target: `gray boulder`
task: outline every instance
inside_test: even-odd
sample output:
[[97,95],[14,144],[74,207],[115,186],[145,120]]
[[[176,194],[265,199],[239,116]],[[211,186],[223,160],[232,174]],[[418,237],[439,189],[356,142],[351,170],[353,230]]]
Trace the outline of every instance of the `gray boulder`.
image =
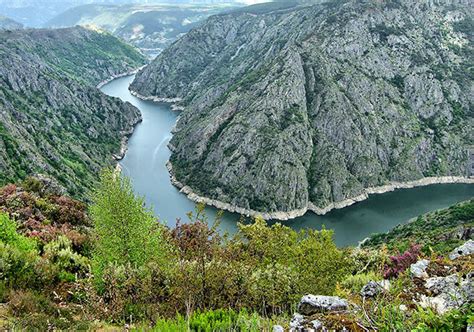
[[474,240],[469,240],[459,247],[456,248],[450,253],[449,258],[452,260],[456,259],[463,256],[469,255],[474,253]]
[[419,278],[425,279],[429,277],[426,271],[427,268],[430,262],[429,260],[423,259],[424,260],[420,260],[410,266],[410,271],[413,276]]
[[311,320],[311,323],[314,329],[317,330],[322,329],[323,327],[323,323],[321,321],[317,320],[313,320],[312,322]]
[[299,331],[303,329],[304,327],[305,320],[304,316],[298,313],[295,313],[292,318],[290,322],[290,331]]
[[425,285],[426,290],[429,292],[430,296],[422,295],[420,303],[423,307],[430,307],[436,310],[439,314],[443,314],[453,309],[459,308],[466,303],[470,303],[474,301],[474,287],[472,278],[474,274],[470,272],[464,279],[455,274],[444,277],[433,277],[426,280]]
[[298,307],[298,311],[302,314],[308,316],[313,314],[318,313],[333,311],[342,311],[347,310],[348,306],[347,300],[340,298],[336,296],[331,296],[313,295],[309,294],[302,297]]
[[365,285],[363,286],[360,292],[360,295],[365,298],[372,298],[376,296],[383,291],[383,287],[378,283],[374,281],[370,281]]

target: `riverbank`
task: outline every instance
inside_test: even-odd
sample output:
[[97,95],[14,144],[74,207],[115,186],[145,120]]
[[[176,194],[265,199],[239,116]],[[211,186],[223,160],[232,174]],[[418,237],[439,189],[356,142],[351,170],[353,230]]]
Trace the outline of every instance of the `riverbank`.
[[[122,133],[121,143],[119,152],[111,155],[116,162],[115,171],[120,173],[121,167],[119,163],[124,157],[128,149],[128,143],[129,139],[133,134],[136,126],[143,121],[142,115],[140,110],[140,116],[136,121],[132,123],[130,129]],[[95,87],[100,90],[104,86],[109,83],[118,78],[134,75],[139,71],[147,65],[145,65],[138,68],[122,73],[111,76],[105,80],[102,81]]]
[[97,89],[100,89],[105,85],[118,78],[124,77],[137,74],[139,71],[145,67],[147,66],[145,65],[138,68],[122,73],[110,76],[110,77],[102,81],[98,84],[96,86]]
[[180,98],[166,98],[162,97],[144,96],[135,91],[129,89],[131,95],[132,95],[142,100],[147,101],[158,102],[169,103],[172,111],[180,111],[184,110],[184,107],[176,105],[179,102],[183,100]]
[[[202,196],[198,194],[190,187],[178,181],[173,173],[172,166],[169,160],[166,165],[172,184],[184,194],[192,201],[198,203],[202,203],[226,211],[252,217],[260,216],[268,220],[272,219],[284,221],[294,219],[303,216],[309,211],[322,216],[335,209],[341,209],[362,201],[366,200],[370,195],[387,193],[399,189],[403,189],[419,187],[437,184],[452,184],[456,183],[463,184],[474,184],[474,178],[446,176],[447,177],[430,177],[407,182],[393,182],[383,186],[365,188],[361,194],[341,201],[332,203],[324,207],[318,207],[310,201],[306,207],[300,209],[289,211],[261,212],[237,206],[221,201]],[[149,97],[143,96],[134,91],[129,91],[132,95],[142,100],[160,102],[175,103],[182,100],[178,98],[172,98]],[[168,143],[168,148],[172,151],[174,150],[172,145]]]
[[432,177],[406,182],[395,182],[383,186],[366,188],[363,193],[354,197],[338,202],[332,203],[325,207],[321,208],[310,202],[307,207],[300,209],[289,211],[261,212],[236,206],[217,200],[198,195],[191,188],[177,180],[173,172],[172,164],[169,160],[165,166],[168,170],[172,184],[180,190],[180,192],[186,194],[189,199],[197,203],[202,203],[226,211],[236,213],[250,217],[255,217],[259,216],[267,220],[273,220],[286,221],[300,217],[310,211],[318,215],[324,215],[335,209],[341,209],[362,201],[368,198],[370,195],[387,193],[399,189],[406,189],[431,185],[438,184],[474,184],[474,178],[448,176],[444,177]]

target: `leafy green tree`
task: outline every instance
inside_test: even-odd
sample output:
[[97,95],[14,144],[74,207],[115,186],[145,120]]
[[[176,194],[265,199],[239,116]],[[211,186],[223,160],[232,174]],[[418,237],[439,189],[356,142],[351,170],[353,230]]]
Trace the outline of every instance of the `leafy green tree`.
[[142,198],[135,196],[129,179],[123,177],[110,169],[105,169],[101,175],[101,180],[98,188],[94,191],[92,199],[93,203],[90,209],[92,220],[94,225],[95,241],[93,256],[93,271],[96,279],[100,282],[103,271],[109,264],[122,265],[128,265],[136,267],[142,266],[152,262],[160,262],[163,257],[165,244],[162,240],[162,227],[157,221],[150,209],[146,208]]
[[17,223],[9,218],[8,214],[4,213],[0,213],[0,243],[8,244],[22,251],[34,251],[37,247],[35,239],[28,238],[22,235],[17,232]]

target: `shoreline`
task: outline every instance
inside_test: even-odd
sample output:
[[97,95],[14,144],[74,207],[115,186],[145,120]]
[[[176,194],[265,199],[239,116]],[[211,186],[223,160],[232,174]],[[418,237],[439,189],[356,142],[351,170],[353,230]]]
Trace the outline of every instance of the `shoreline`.
[[97,84],[95,88],[100,89],[105,85],[118,78],[124,77],[137,74],[137,73],[145,67],[148,65],[146,65],[141,66],[141,67],[124,72],[119,74],[113,75]]
[[[131,128],[123,133],[122,135],[120,149],[118,153],[113,153],[112,156],[113,159],[116,163],[115,172],[121,173],[121,167],[119,162],[124,158],[126,153],[128,149],[128,142],[130,138],[133,134],[137,125],[141,123],[143,119],[141,111],[137,108],[139,111],[139,117],[131,124]],[[96,87],[99,90],[104,86],[109,83],[116,79],[136,74],[147,65],[140,66],[141,67],[125,72],[119,74],[113,75],[97,84]]]
[[[362,201],[366,200],[370,195],[387,193],[399,189],[406,189],[437,184],[453,184],[457,183],[468,184],[474,184],[474,177],[449,176],[439,177],[428,177],[406,182],[393,182],[382,186],[365,188],[361,194],[338,202],[334,202],[322,208],[315,205],[311,202],[304,208],[288,211],[262,212],[244,208],[221,201],[198,195],[192,188],[178,181],[174,175],[171,162],[168,159],[166,166],[171,182],[180,192],[184,194],[192,201],[196,203],[203,203],[210,206],[233,213],[237,213],[249,217],[255,217],[260,216],[267,220],[271,220],[286,221],[300,217],[310,211],[318,215],[324,215],[335,209],[341,209]],[[185,109],[174,104],[182,100],[179,98],[146,97],[132,90],[129,90],[132,95],[142,100],[157,102],[165,102],[171,104],[171,110],[178,111]],[[120,172],[120,166],[117,162],[117,168]],[[172,151],[172,147],[169,143],[168,148]]]
[[159,102],[163,103],[167,103],[171,104],[171,110],[176,111],[183,111],[185,107],[179,106],[175,104],[179,102],[183,100],[182,99],[177,97],[176,98],[156,97],[151,96],[147,97],[142,95],[135,91],[129,89],[130,94],[137,98],[142,100],[145,101],[150,101],[159,103]]
[[437,184],[474,184],[474,177],[449,176],[441,177],[428,177],[417,180],[405,182],[393,182],[389,184],[377,187],[373,187],[365,188],[363,193],[354,197],[337,202],[332,203],[322,208],[318,207],[311,202],[309,202],[307,207],[300,209],[288,211],[265,212],[257,211],[236,206],[221,201],[198,195],[189,186],[185,185],[177,180],[173,172],[172,164],[169,160],[166,164],[172,184],[176,187],[191,200],[197,203],[203,203],[210,206],[233,213],[237,213],[249,217],[255,217],[259,216],[266,220],[286,221],[300,217],[310,211],[318,215],[324,215],[335,209],[341,209],[362,201],[368,198],[370,195],[381,194],[394,191],[398,189],[407,189],[432,185]]

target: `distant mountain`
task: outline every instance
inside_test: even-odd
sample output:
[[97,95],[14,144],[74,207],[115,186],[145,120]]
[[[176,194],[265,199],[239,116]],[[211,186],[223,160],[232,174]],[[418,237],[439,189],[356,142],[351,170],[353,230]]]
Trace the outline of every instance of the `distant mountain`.
[[22,29],[23,27],[23,25],[9,18],[2,16],[0,16],[0,29],[11,30]]
[[46,174],[54,178],[73,195],[82,196],[92,187],[101,168],[113,163],[113,155],[120,152],[122,138],[129,133],[140,118],[139,111],[129,104],[124,104],[120,100],[106,96],[95,87],[101,81],[111,76],[139,67],[145,63],[143,56],[133,48],[107,33],[100,33],[78,27],[58,30],[20,30],[0,32],[0,183],[14,182],[36,173]]
[[386,190],[406,182],[432,177],[467,175],[469,147],[474,146],[474,19],[472,1],[338,0],[316,5],[297,5],[276,3],[247,7],[229,13],[211,17],[201,26],[191,31],[166,50],[136,76],[130,89],[146,97],[182,98],[179,104],[184,108],[171,141],[173,173],[186,191],[218,201],[224,207],[285,218],[302,214],[308,209],[320,212],[332,207],[343,206],[366,197],[369,188],[384,186],[373,190]]
[[170,3],[171,5],[184,4],[208,4],[231,3],[235,3],[235,0],[171,0],[167,1],[151,0],[0,0],[0,13],[17,21],[28,27],[45,27],[45,23],[52,19],[63,12],[74,7],[89,4],[119,5],[130,4],[145,4]]
[[233,7],[226,5],[204,5],[124,5],[120,6],[112,5],[86,5],[72,8],[60,14],[45,24],[49,27],[68,27],[78,25],[93,25],[107,30],[126,41],[141,49],[147,54],[154,57],[173,42],[180,36],[196,26],[207,17]]

